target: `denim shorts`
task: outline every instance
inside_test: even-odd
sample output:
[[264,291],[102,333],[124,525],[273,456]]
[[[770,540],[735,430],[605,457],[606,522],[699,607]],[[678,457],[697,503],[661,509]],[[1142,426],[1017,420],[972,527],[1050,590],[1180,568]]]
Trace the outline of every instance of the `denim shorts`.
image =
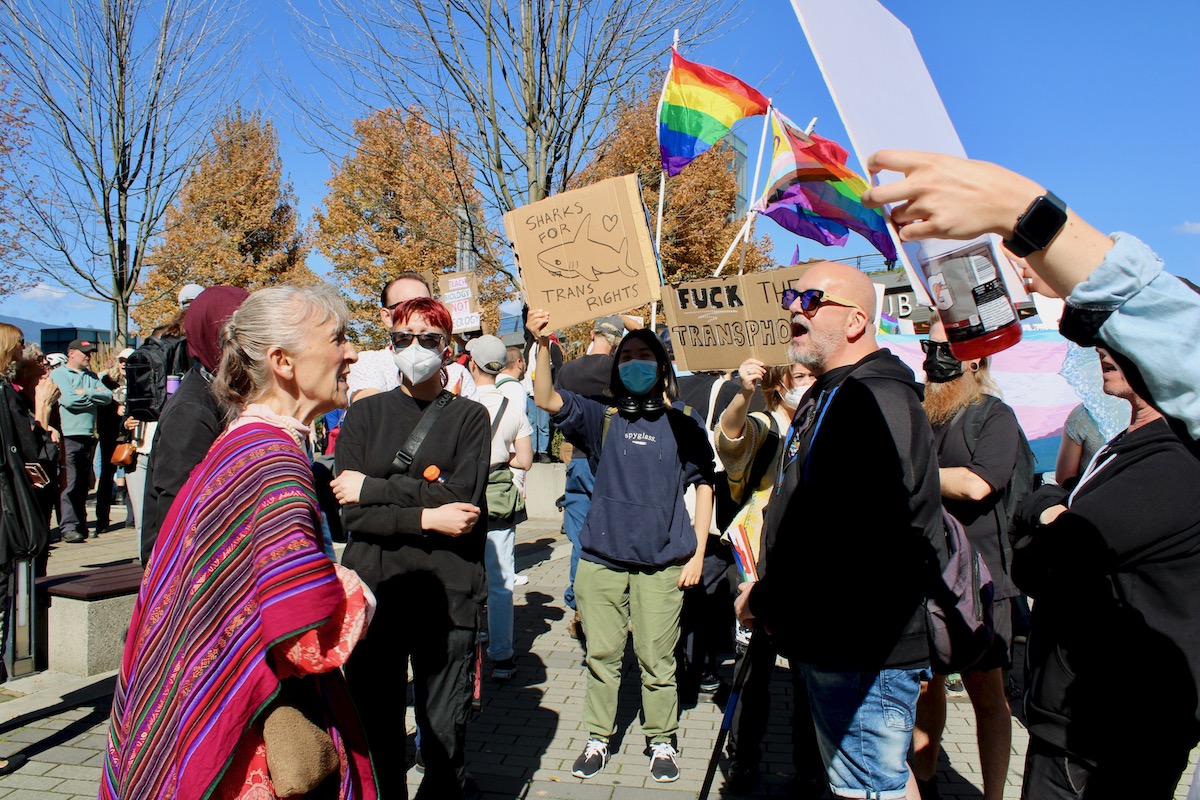
[[837,796],[875,800],[901,800],[905,797],[908,773],[907,760],[921,680],[930,677],[927,669],[888,669],[870,672],[825,672],[808,665],[800,665],[807,686],[818,743],[832,790]]

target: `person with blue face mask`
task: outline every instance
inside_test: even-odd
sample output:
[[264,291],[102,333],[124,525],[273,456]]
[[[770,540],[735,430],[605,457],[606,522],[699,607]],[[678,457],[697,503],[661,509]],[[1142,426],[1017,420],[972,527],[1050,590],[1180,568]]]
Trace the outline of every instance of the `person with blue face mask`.
[[[609,740],[614,735],[622,660],[631,628],[641,673],[643,724],[652,779],[667,783],[679,779],[676,745],[679,712],[675,650],[679,639],[683,589],[699,583],[713,506],[714,456],[701,419],[668,402],[678,396],[676,378],[662,343],[651,331],[637,330],[625,335],[614,351],[608,403],[553,388],[549,360],[549,311],[535,310],[529,313],[527,327],[540,344],[533,397],[566,436],[584,439],[597,464],[592,503],[580,534],[581,557],[574,582],[575,598],[587,641],[587,677],[584,716],[589,741],[571,769],[574,777],[591,778],[607,765]],[[696,486],[695,527],[689,519],[684,502],[685,488]]]

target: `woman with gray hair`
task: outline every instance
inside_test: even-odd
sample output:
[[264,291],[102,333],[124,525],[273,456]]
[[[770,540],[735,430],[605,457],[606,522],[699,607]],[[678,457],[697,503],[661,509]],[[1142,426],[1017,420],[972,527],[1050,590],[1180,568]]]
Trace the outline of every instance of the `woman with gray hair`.
[[251,295],[230,318],[222,333],[220,367],[211,387],[231,421],[182,488],[165,519],[136,602],[114,698],[101,798],[253,798],[316,794],[323,797],[376,798],[377,792],[361,729],[339,670],[363,635],[373,600],[353,572],[335,566],[322,550],[317,503],[304,442],[313,418],[347,403],[346,376],[358,353],[346,339],[347,307],[331,286],[268,287]]

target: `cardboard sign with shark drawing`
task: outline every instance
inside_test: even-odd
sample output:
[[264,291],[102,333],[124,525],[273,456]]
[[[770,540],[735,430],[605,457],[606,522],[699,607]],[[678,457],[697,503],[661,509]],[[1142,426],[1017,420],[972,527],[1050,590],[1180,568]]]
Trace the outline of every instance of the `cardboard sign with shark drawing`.
[[636,308],[662,298],[651,234],[636,175],[626,175],[562,193],[508,212],[504,217],[505,228],[517,262],[529,307],[549,310],[552,325],[555,329]]

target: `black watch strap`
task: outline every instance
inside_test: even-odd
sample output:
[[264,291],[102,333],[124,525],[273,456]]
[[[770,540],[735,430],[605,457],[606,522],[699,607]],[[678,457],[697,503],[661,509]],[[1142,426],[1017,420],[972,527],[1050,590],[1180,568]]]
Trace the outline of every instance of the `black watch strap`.
[[1012,236],[1004,240],[1004,246],[1017,257],[1023,258],[1048,246],[1065,224],[1067,220],[1067,205],[1051,192],[1046,193],[1034,199],[1024,213],[1019,216],[1014,228]]

